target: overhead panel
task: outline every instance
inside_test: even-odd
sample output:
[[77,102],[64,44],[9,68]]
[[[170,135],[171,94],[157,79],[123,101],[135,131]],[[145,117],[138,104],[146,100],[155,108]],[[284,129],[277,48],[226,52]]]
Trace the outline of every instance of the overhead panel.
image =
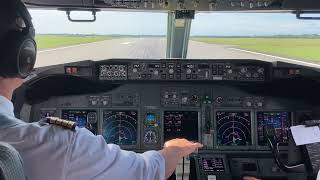
[[241,0],[184,0],[127,0],[95,0],[94,5],[102,7],[113,8],[137,9],[150,10],[165,10],[169,11],[178,10],[184,10],[188,9],[189,10],[208,11],[231,10],[243,10],[254,9],[259,10],[276,8],[278,9],[282,6],[282,1],[274,0],[257,0],[255,1]]

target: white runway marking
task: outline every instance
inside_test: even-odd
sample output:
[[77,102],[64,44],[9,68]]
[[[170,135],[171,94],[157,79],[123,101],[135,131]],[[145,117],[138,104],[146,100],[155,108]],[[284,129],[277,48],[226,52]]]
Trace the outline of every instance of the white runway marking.
[[276,56],[271,55],[262,53],[260,53],[252,51],[240,49],[234,48],[230,48],[228,49],[239,51],[253,54],[260,55],[268,57],[280,59],[290,63],[290,62],[293,63],[297,63],[303,65],[315,67],[316,65],[319,69],[320,67],[320,65],[318,64],[306,62],[298,60],[287,58]]
[[125,43],[120,43],[124,45],[128,45],[134,42],[123,42]]

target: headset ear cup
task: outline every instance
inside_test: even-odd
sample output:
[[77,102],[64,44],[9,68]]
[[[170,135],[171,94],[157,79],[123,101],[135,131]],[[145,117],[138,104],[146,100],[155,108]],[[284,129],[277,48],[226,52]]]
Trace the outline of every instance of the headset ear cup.
[[36,55],[37,49],[36,44],[32,37],[25,35],[21,34],[21,32],[11,32],[7,34],[7,35],[4,42],[5,43],[5,47],[3,47],[4,51],[3,63],[3,67],[1,69],[1,74],[2,74],[6,77],[17,77],[24,78],[28,76],[31,72],[35,64],[36,59]]
[[37,48],[36,43],[33,38],[27,36],[21,41],[21,45],[19,49],[18,58],[18,73],[20,77],[24,78],[28,76],[32,71],[35,65],[37,53]]

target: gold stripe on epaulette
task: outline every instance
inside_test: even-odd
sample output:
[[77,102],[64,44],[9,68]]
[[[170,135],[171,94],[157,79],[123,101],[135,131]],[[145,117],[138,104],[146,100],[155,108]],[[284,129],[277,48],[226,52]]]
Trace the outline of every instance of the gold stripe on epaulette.
[[65,120],[55,117],[47,117],[47,122],[50,124],[56,125],[62,127],[72,130],[75,130],[76,126],[76,123],[72,121],[69,121]]

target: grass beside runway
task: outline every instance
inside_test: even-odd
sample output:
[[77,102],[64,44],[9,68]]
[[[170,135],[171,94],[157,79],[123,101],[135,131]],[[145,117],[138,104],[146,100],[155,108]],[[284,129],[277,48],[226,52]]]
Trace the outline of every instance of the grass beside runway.
[[112,39],[112,37],[106,36],[92,36],[74,35],[38,35],[36,36],[36,40],[38,47],[38,49],[42,50],[45,49],[55,48],[67,46],[82,44],[86,43],[90,43],[99,41],[108,40]]
[[296,38],[192,38],[192,40],[197,41],[209,43],[220,44],[224,44],[237,45],[239,49],[244,49],[262,53],[289,58],[293,58],[294,59],[307,61],[311,62],[320,63],[320,38],[302,38],[298,37]]

